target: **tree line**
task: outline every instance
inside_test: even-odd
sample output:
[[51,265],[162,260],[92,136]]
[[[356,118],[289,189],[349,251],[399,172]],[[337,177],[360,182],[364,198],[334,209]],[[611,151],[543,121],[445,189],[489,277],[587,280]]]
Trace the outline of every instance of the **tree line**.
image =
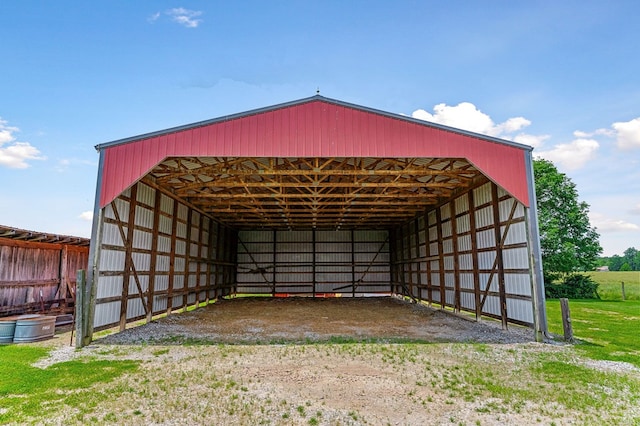
[[602,257],[598,258],[598,266],[608,266],[610,271],[640,271],[640,251],[634,247],[630,247],[624,251],[622,256],[616,255],[609,257]]

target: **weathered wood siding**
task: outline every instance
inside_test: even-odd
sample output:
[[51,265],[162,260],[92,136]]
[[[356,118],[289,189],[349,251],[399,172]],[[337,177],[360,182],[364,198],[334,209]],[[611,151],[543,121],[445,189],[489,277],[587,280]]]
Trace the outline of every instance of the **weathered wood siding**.
[[40,311],[43,305],[48,310],[54,305],[62,306],[66,302],[72,300],[75,292],[76,276],[77,269],[87,269],[89,247],[50,243],[24,241],[7,238],[0,238],[0,316],[19,313]]

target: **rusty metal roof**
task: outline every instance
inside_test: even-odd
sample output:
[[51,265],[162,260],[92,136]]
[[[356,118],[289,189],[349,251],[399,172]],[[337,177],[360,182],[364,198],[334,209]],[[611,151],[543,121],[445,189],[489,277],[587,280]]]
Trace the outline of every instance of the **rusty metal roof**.
[[5,238],[22,241],[30,242],[47,243],[68,245],[81,246],[89,246],[90,242],[90,239],[80,237],[63,235],[32,231],[0,225],[0,238]]

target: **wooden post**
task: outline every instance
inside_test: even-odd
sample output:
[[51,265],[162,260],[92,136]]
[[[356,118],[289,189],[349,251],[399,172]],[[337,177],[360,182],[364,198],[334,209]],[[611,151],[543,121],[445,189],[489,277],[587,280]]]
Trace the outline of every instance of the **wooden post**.
[[[93,323],[95,315],[95,310],[97,294],[97,286],[94,282],[90,287],[90,290],[87,295],[85,299],[84,318],[84,331],[83,346],[87,346],[91,343],[93,335]],[[86,273],[83,271],[84,276],[83,281],[87,282],[86,281]],[[85,286],[86,289],[86,283]]]
[[569,343],[573,343],[574,342],[572,326],[570,314],[569,303],[567,298],[561,298],[560,300],[564,334],[564,340]]
[[621,287],[622,301],[625,301],[626,299],[625,289],[625,285],[623,281],[621,283]]
[[76,291],[75,314],[76,349],[83,347],[85,327],[84,323],[86,322],[85,309],[86,271],[82,270],[78,270],[77,273],[76,284],[77,288]]

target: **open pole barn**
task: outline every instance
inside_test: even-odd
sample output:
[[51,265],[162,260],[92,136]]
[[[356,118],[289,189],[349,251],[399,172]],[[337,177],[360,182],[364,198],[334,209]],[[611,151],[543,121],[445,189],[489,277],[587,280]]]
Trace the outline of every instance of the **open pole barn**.
[[539,341],[547,332],[533,173],[532,147],[318,96],[97,145],[100,156],[85,305],[89,321],[84,338],[90,342],[93,330],[116,326],[124,329],[127,323],[224,297],[243,294],[280,296],[295,295],[311,297],[397,295],[449,311],[471,313],[476,319],[487,318],[532,327]]
[[24,230],[0,225],[0,317],[9,315],[40,312],[65,314],[73,313],[76,288],[76,271],[87,268],[90,242],[88,238],[75,237]]

